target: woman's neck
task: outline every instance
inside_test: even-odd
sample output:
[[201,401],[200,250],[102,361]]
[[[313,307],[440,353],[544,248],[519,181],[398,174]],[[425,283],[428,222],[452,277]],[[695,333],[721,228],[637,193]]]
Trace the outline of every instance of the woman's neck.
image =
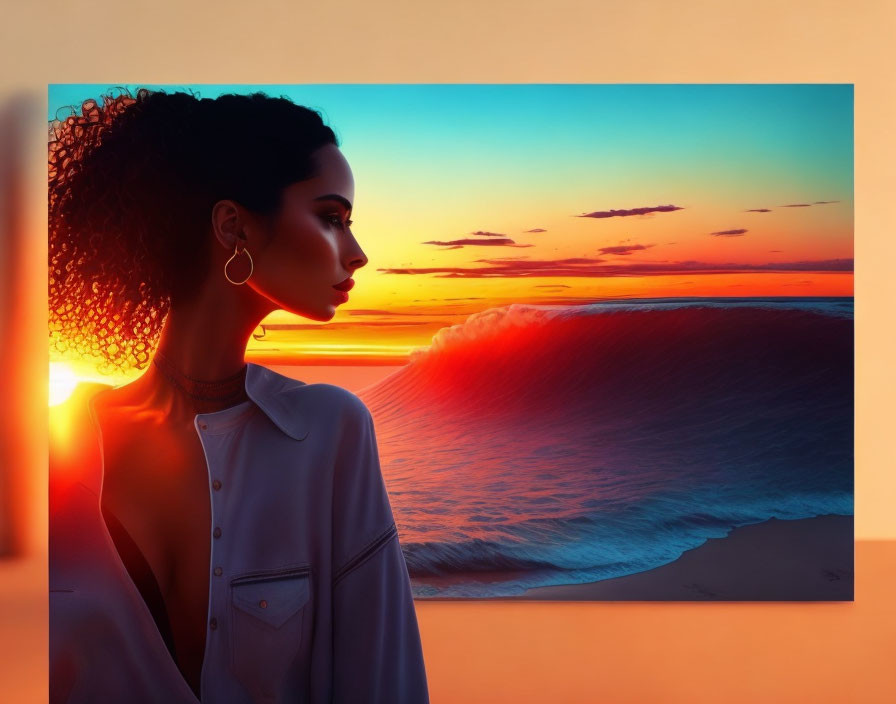
[[270,301],[259,296],[247,296],[245,291],[236,291],[229,282],[224,287],[220,283],[207,285],[188,303],[171,306],[150,369],[140,378],[144,398],[152,398],[151,404],[164,409],[172,418],[191,422],[195,413],[209,413],[228,408],[248,399],[245,387],[246,364],[244,357],[249,338],[259,323],[274,308]]
[[153,364],[176,393],[183,395],[185,401],[195,413],[213,412],[230,407],[248,399],[245,386],[247,367],[244,363],[236,373],[221,378],[198,378],[187,375],[162,350],[157,350],[153,359]]

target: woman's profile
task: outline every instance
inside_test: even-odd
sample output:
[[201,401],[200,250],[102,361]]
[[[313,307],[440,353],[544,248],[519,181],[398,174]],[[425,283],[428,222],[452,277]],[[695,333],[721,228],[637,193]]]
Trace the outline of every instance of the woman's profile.
[[258,92],[201,99],[189,93],[140,90],[83,102],[80,113],[52,122],[49,146],[49,299],[51,340],[59,349],[101,360],[107,370],[146,370],[125,385],[82,384],[70,400],[69,440],[51,449],[49,548],[50,628],[50,702],[350,703],[428,703],[425,668],[410,583],[379,462],[373,418],[358,396],[334,384],[305,384],[243,359],[249,337],[265,316],[280,309],[320,322],[331,319],[367,259],[351,230],[354,178],[333,131],[314,110]]

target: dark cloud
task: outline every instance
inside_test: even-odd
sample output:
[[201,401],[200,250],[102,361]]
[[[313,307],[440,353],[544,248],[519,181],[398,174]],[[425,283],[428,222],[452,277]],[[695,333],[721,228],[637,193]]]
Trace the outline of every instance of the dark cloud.
[[749,231],[745,229],[733,229],[731,230],[719,231],[710,233],[711,235],[716,236],[740,236]]
[[746,212],[753,212],[764,213],[771,212],[771,209],[765,208],[758,208],[756,209],[750,209],[743,211]]
[[532,244],[517,244],[512,239],[506,238],[505,239],[483,240],[467,239],[463,239],[447,241],[426,241],[421,243],[437,245],[454,249],[461,248],[465,246],[496,246],[519,247],[532,247]]
[[810,204],[806,203],[790,204],[779,207],[810,207],[815,204],[826,204],[837,203],[841,201],[816,201]]
[[590,213],[579,215],[574,217],[604,218],[643,215],[655,212],[669,212],[683,209],[682,207],[671,205],[662,205],[650,207],[642,207],[631,209],[627,209],[603,211],[597,211]]
[[628,255],[633,251],[640,250],[644,250],[654,246],[655,245],[648,245],[646,246],[638,244],[640,245],[624,245],[604,247],[598,250],[602,255],[609,254],[624,255]]
[[501,233],[495,233],[487,231],[477,231],[475,232],[469,233],[475,236],[494,237],[499,237],[506,238],[508,235]]
[[548,230],[541,228],[536,228],[528,230],[527,230],[523,232],[532,233],[538,233],[545,232]]
[[520,261],[476,260],[489,266],[474,268],[456,267],[408,268],[382,268],[377,270],[385,273],[411,275],[435,274],[439,278],[495,278],[574,277],[596,278],[626,276],[654,276],[687,274],[705,274],[804,271],[830,271],[853,272],[853,258],[806,261],[778,262],[757,264],[732,262],[726,263],[703,262],[694,260],[663,263],[605,264],[603,259],[589,258],[569,258],[557,260],[532,260]]

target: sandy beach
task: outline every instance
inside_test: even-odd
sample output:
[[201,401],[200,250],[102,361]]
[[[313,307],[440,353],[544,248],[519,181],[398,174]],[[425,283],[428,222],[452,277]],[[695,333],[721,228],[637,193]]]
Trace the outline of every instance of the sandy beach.
[[592,583],[534,588],[519,596],[496,598],[492,600],[603,601],[852,601],[854,565],[854,516],[828,515],[805,519],[791,520],[774,519],[734,529],[725,538],[712,538],[702,545],[684,553],[675,561],[647,571]]

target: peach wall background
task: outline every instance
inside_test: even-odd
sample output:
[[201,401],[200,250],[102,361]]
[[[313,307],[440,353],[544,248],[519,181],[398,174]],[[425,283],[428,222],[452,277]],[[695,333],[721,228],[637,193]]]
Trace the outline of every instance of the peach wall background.
[[261,83],[345,82],[784,83],[854,83],[856,116],[856,597],[854,603],[761,604],[417,602],[433,704],[571,702],[885,702],[896,698],[896,677],[886,668],[896,637],[896,602],[891,595],[896,576],[896,446],[893,441],[895,278],[889,270],[896,254],[896,215],[892,206],[896,94],[892,69],[896,6],[885,1],[756,0],[727,2],[642,0],[522,2],[488,0],[303,3],[256,1],[117,3],[95,0],[50,2],[12,5],[4,9],[0,105],[6,123],[20,119],[26,130],[14,138],[24,157],[21,190],[3,230],[24,235],[22,250],[6,247],[3,273],[18,272],[17,292],[8,317],[3,364],[22,371],[3,386],[15,412],[4,417],[14,482],[6,487],[25,507],[19,559],[0,561],[0,700],[22,702],[46,701],[46,342],[45,335],[46,171],[46,86],[50,82]]

